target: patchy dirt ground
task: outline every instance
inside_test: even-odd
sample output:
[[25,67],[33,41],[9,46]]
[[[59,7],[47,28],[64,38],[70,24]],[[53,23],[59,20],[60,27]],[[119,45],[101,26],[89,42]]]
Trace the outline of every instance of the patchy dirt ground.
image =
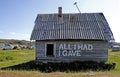
[[39,71],[0,71],[0,77],[120,77],[120,73],[116,72],[118,73],[106,72],[90,72],[92,71],[86,72],[67,72],[69,73],[63,72],[57,72],[47,73],[43,73]]

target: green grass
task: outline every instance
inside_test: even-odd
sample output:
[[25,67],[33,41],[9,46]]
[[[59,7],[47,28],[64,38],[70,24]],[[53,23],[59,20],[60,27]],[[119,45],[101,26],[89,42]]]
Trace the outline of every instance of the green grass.
[[120,51],[116,52],[112,52],[110,49],[108,53],[109,54],[107,63],[116,63],[116,65],[115,69],[111,70],[112,71],[116,71],[120,72]]
[[6,50],[0,51],[0,68],[12,66],[23,63],[27,62],[31,60],[34,60],[35,58],[35,50],[28,50],[24,49],[26,50]]
[[[109,50],[108,55],[109,53],[108,60],[106,63],[116,63],[116,65],[115,69],[113,69],[109,71],[105,70],[107,71],[93,71],[89,70],[84,72],[80,71],[79,73],[79,71],[75,72],[72,71],[68,72],[58,72],[58,71],[50,73],[45,73],[41,72],[38,70],[14,70],[10,69],[6,70],[0,70],[0,77],[120,77],[120,51],[116,52],[111,52],[111,50]],[[24,63],[28,62],[35,59],[35,50],[2,50],[4,51],[0,51],[0,68],[8,67]]]
[[[0,51],[0,68],[12,66],[20,64],[27,62],[28,62],[35,59],[35,50],[31,50],[25,49],[23,50],[4,50]],[[109,49],[108,55],[109,54],[107,63],[116,63],[116,65],[115,69],[111,70],[112,71],[116,71],[120,72],[120,51],[116,52],[113,52]]]

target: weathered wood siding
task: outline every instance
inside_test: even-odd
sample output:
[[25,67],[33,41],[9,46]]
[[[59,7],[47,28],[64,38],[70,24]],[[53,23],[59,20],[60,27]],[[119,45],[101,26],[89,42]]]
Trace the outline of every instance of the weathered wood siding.
[[[98,61],[96,62],[106,61],[108,57],[108,42],[106,41],[85,41],[81,40],[83,41],[49,41],[51,42],[47,41],[36,41],[36,60],[50,62],[64,62],[79,61]],[[49,44],[54,44],[54,56],[52,57],[47,57],[46,54],[46,45]]]

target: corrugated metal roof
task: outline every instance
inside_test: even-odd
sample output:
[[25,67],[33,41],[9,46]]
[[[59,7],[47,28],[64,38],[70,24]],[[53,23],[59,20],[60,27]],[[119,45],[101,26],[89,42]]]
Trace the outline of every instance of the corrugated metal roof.
[[79,13],[75,14],[62,14],[62,17],[58,17],[58,14],[38,14],[38,15],[35,21],[35,25],[31,35],[31,40],[48,40],[55,39],[53,40],[58,39],[87,39],[104,40],[113,40],[114,38],[110,28],[103,14],[104,13]]

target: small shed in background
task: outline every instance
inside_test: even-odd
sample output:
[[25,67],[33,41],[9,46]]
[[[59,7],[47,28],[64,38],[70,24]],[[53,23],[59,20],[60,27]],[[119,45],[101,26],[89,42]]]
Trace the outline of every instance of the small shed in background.
[[112,49],[113,53],[115,51],[120,51],[120,46],[118,45],[113,45]]
[[35,21],[35,25],[31,35],[31,40],[35,40],[36,50],[36,61],[41,62],[64,62],[83,61],[93,61],[102,62],[107,61],[108,57],[108,41],[113,40],[114,40],[114,38],[110,28],[107,22],[103,13],[72,13],[74,14],[69,13],[65,14],[66,13],[62,13],[62,8],[59,8],[58,13],[52,14],[38,14],[36,19]]
[[114,42],[112,47],[112,51],[115,52],[116,51],[120,51],[120,43],[116,42]]

